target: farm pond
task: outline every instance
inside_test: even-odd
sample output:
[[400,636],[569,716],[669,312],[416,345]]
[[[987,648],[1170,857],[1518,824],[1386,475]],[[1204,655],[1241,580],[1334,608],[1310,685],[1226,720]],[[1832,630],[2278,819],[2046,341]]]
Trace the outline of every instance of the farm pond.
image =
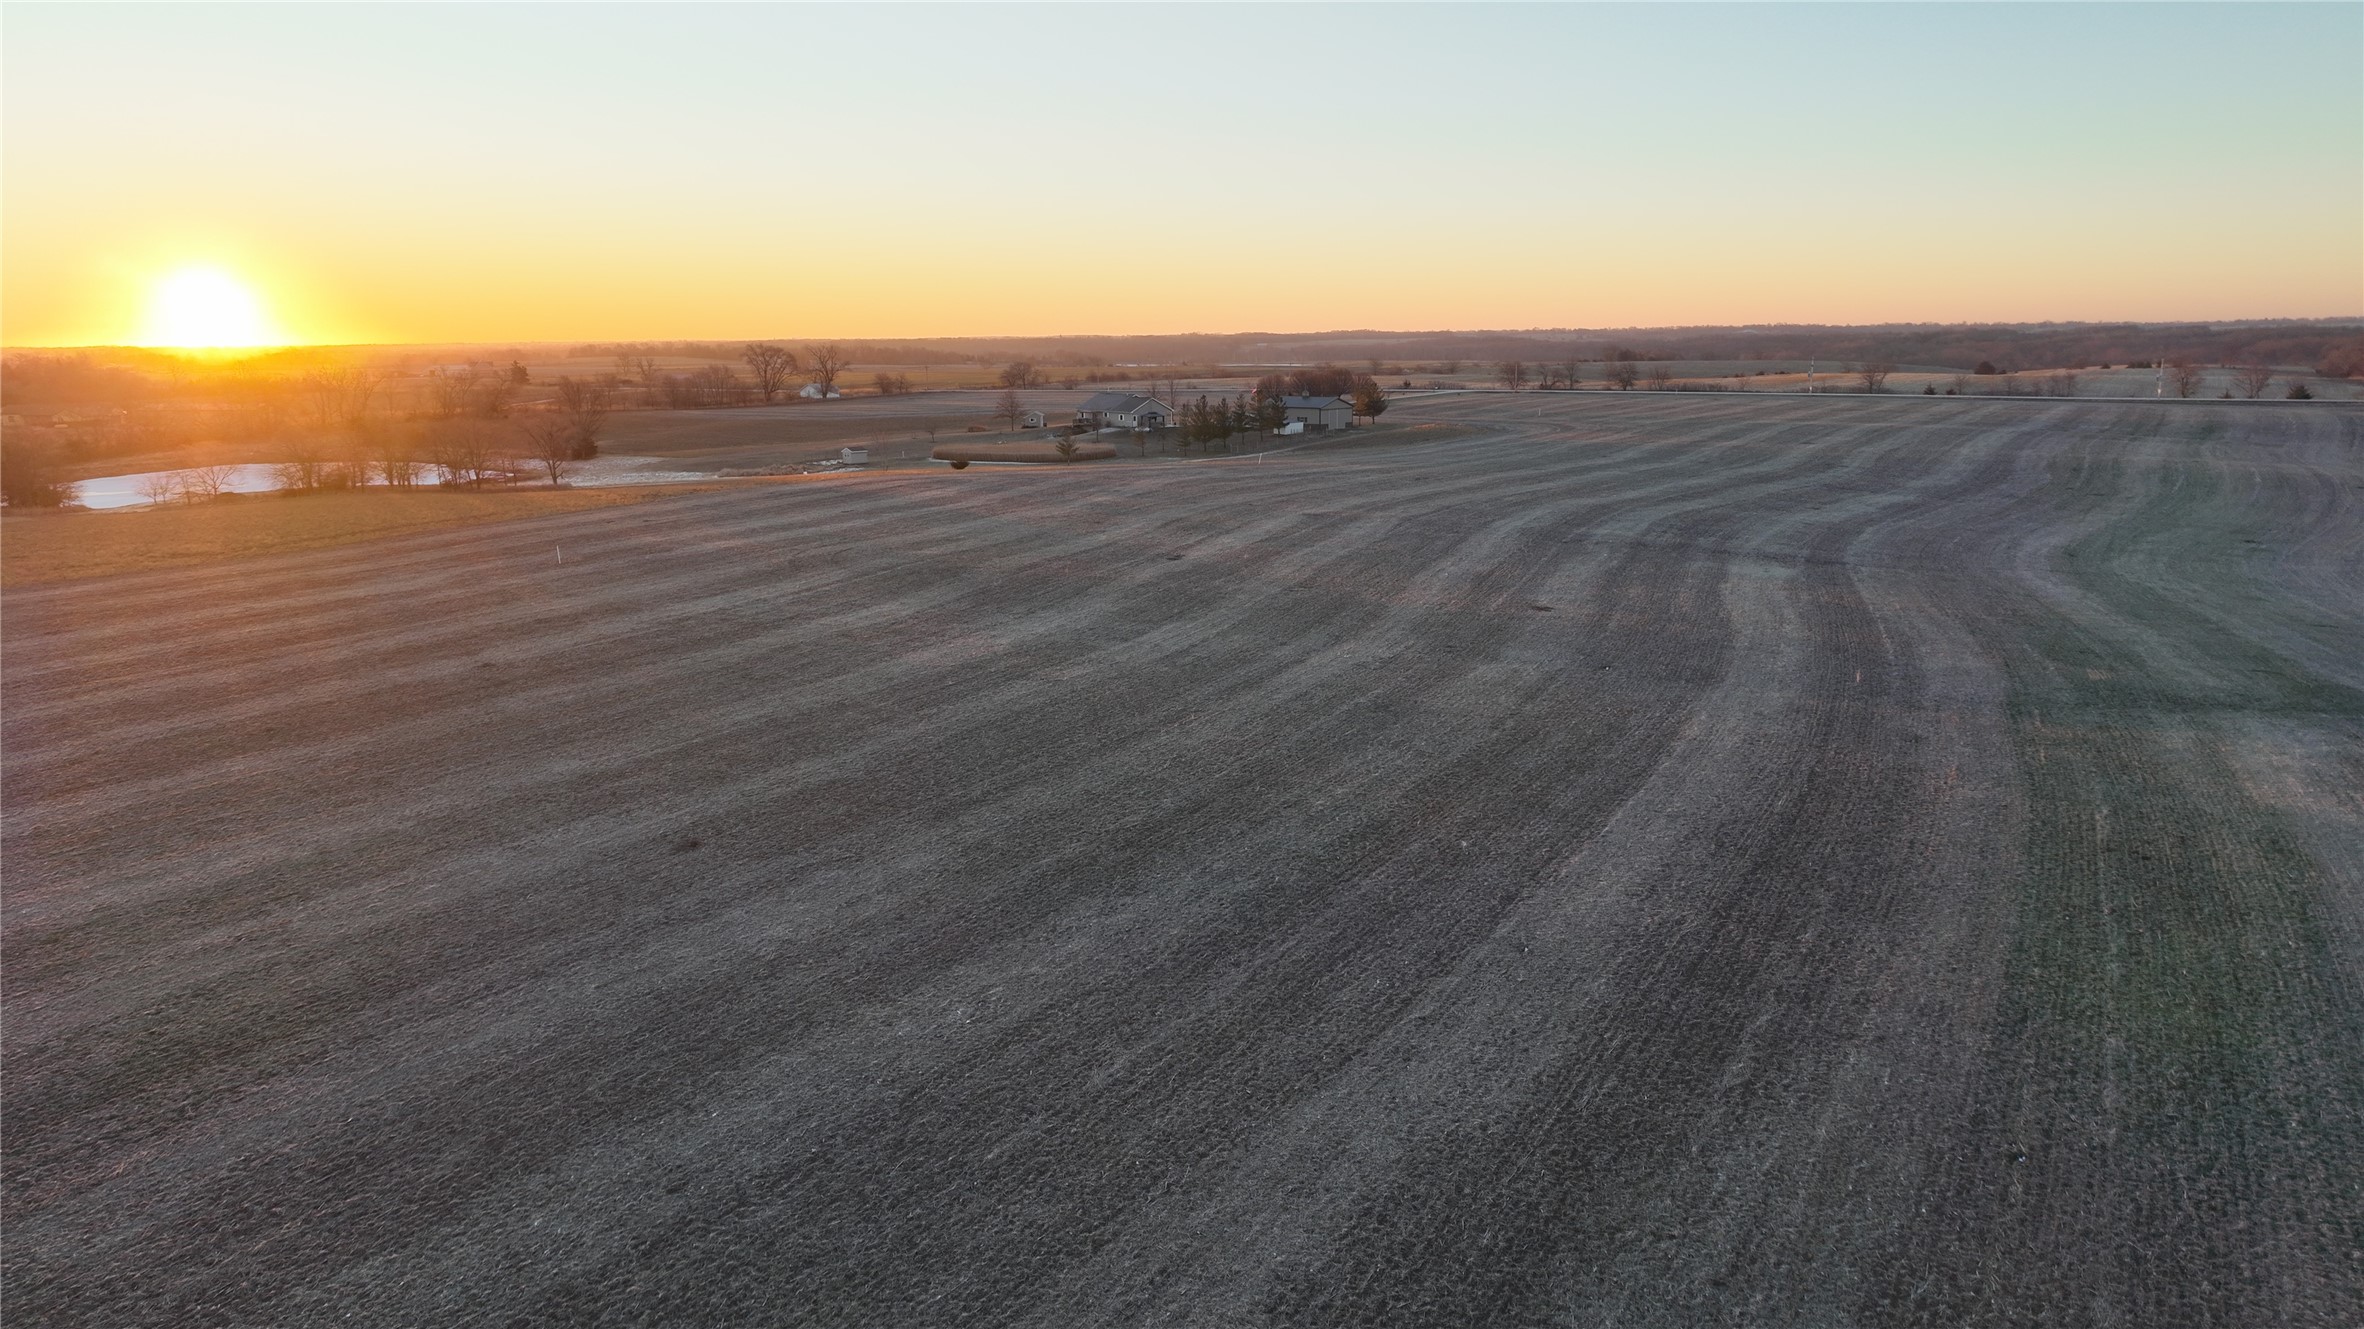
[[[186,468],[98,477],[76,483],[75,500],[89,510],[130,510],[155,506],[158,494],[178,494],[202,468]],[[664,459],[635,456],[604,456],[571,465],[564,483],[573,488],[694,481],[713,478],[709,473],[670,468]],[[249,463],[229,467],[220,487],[222,492],[248,494],[276,492],[283,487],[277,464]],[[422,484],[435,484],[438,473],[433,467],[422,467]],[[534,484],[533,472],[519,471],[520,483]]]

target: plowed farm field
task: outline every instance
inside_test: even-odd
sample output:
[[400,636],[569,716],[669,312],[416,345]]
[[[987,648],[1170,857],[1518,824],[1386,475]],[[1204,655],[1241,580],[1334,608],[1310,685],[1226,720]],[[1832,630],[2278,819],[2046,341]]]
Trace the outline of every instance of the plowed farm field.
[[2359,1325],[2364,1315],[2364,413],[2345,405],[1498,395],[1405,400],[1388,419],[1452,423],[1443,441],[1335,446],[1248,460],[907,474],[710,493],[252,560],[9,591],[5,599],[5,1279],[9,1321],[30,1325]]

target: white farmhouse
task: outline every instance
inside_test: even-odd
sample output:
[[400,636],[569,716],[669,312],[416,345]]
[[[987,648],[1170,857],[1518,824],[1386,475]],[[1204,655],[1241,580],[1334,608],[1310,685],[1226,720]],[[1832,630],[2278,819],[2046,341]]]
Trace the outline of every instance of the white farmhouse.
[[1154,397],[1108,392],[1094,393],[1078,407],[1075,424],[1090,429],[1116,428],[1129,429],[1152,429],[1165,427],[1173,418],[1173,412],[1168,406]]

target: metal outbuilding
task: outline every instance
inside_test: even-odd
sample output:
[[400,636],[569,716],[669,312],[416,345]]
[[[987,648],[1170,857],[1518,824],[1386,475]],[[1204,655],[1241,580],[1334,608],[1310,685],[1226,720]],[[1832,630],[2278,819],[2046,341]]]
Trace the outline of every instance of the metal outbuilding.
[[1317,430],[1350,427],[1354,413],[1352,404],[1343,397],[1286,396],[1283,400],[1287,421],[1303,421],[1308,427]]

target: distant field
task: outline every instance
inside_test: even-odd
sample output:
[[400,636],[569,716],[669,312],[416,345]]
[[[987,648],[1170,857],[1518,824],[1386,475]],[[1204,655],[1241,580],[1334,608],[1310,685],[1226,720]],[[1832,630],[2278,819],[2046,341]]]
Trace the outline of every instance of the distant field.
[[[834,401],[696,411],[625,411],[611,416],[603,437],[603,449],[615,454],[657,456],[698,467],[783,465],[820,458],[849,443],[872,443],[924,457],[930,445],[927,430],[934,427],[937,443],[965,433],[972,424],[994,432],[1003,428],[992,416],[997,392],[925,393],[886,398],[852,397]],[[1027,390],[1020,394],[1028,408],[1044,410],[1054,422],[1065,422],[1087,393],[1050,390]]]
[[933,458],[944,461],[991,462],[1013,462],[1055,464],[1116,459],[1119,450],[1108,442],[1082,440],[1074,443],[1067,455],[1062,456],[1057,445],[1051,442],[1012,442],[981,444],[950,443],[936,447]]
[[599,489],[459,493],[428,489],[419,492],[238,497],[197,505],[121,513],[10,513],[0,521],[0,583],[12,586],[251,557],[376,539],[397,533],[644,502],[670,492],[658,485]]
[[1452,395],[1402,404],[1404,434],[1231,462],[913,471],[859,482],[767,485],[6,594],[5,821],[5,1274],[11,1321],[64,1329],[212,1324],[2355,1326],[2364,1312],[2364,412],[2353,407],[1598,394]]

